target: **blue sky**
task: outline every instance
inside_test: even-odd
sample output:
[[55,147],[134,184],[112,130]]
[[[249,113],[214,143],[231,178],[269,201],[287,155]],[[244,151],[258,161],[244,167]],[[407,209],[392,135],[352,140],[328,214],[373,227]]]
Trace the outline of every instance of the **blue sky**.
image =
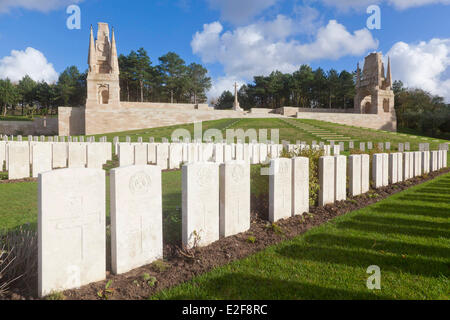
[[[87,67],[89,26],[98,22],[106,22],[115,27],[119,53],[126,54],[143,46],[147,50],[153,62],[157,63],[158,57],[170,51],[177,52],[188,63],[193,62],[202,63],[207,67],[214,82],[210,97],[217,96],[224,89],[232,89],[231,83],[249,81],[253,75],[266,74],[275,69],[285,72],[292,72],[304,63],[325,69],[354,70],[358,61],[362,62],[366,54],[373,51],[380,51],[391,56],[394,78],[403,80],[410,87],[420,87],[450,99],[450,0],[207,0],[166,0],[144,1],[93,0],[0,0],[0,77],[20,77],[25,73],[32,74],[34,78],[50,81],[68,66],[75,65],[83,72]],[[81,8],[81,30],[70,30],[66,28],[67,6],[75,3]],[[370,4],[378,4],[381,10],[381,30],[368,30],[366,24],[369,15],[365,11]]]

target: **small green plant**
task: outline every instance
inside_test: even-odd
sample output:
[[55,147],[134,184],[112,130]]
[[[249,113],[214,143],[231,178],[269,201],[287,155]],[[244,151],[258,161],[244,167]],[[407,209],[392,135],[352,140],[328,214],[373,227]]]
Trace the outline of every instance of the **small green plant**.
[[252,236],[250,236],[247,238],[247,242],[254,244],[256,241],[256,237]]
[[165,262],[162,260],[156,260],[158,261],[154,261],[151,265],[156,271],[160,273],[165,271],[169,268],[169,264]]
[[46,299],[44,300],[65,300],[66,298],[62,292],[53,292],[44,298]]
[[97,292],[97,296],[101,298],[102,299],[108,300],[110,296],[114,293],[115,289],[111,288],[112,282],[112,280],[109,280],[106,284],[104,289],[100,290]]
[[285,233],[281,226],[275,223],[270,224],[269,222],[266,226],[266,228],[271,229],[275,234],[283,236]]
[[152,287],[154,286],[157,281],[157,279],[155,277],[150,275],[151,274],[146,273],[145,272],[142,276],[143,281],[147,283],[147,285],[148,285]]

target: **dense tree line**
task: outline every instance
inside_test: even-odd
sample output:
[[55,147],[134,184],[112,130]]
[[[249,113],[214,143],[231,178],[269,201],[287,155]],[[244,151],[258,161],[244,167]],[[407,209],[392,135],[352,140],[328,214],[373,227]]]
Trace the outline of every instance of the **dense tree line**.
[[[207,100],[206,93],[211,87],[211,78],[207,76],[208,71],[201,65],[194,63],[188,65],[176,53],[170,52],[159,58],[159,64],[154,66],[145,50],[141,48],[136,52],[132,50],[128,56],[120,55],[119,59],[121,94],[121,101],[158,102],[193,103],[203,103]],[[13,83],[8,79],[0,80],[0,115],[5,115],[8,109],[12,115],[49,114],[56,114],[58,106],[71,106],[75,107],[84,106],[86,101],[86,87],[87,71],[81,74],[76,66],[71,66],[61,73],[56,83],[37,82],[26,76],[17,83]]]
[[170,52],[160,57],[158,65],[153,66],[150,58],[145,50],[142,48],[136,52],[132,51],[126,56],[122,54],[119,58],[121,97],[121,101],[156,102],[189,103],[203,103],[207,101],[206,93],[211,87],[211,78],[207,76],[208,70],[201,65],[194,63],[187,65],[183,59],[176,53]]
[[77,106],[84,105],[86,100],[86,73],[80,73],[76,66],[71,66],[61,73],[58,80],[55,84],[49,84],[43,81],[37,82],[32,79],[27,75],[22,78],[18,83],[13,83],[8,79],[4,80],[0,79],[0,113],[5,116],[9,108],[13,115],[17,115],[17,109],[20,109],[19,114],[23,116],[33,114],[56,114],[58,106]]
[[[255,76],[252,83],[244,85],[239,89],[238,96],[241,107],[245,109],[255,108],[277,108],[285,106],[308,108],[353,108],[353,100],[355,93],[354,74],[346,71],[338,72],[332,69],[327,72],[320,68],[313,70],[309,65],[302,65],[298,70],[291,74],[277,71],[272,72],[269,76]],[[231,92],[224,91],[215,104],[216,108],[221,109],[231,108],[233,101],[230,97]]]
[[443,97],[436,96],[420,89],[409,89],[404,87],[402,81],[395,81],[393,87],[395,95],[395,108],[396,110],[398,129],[409,129],[416,133],[439,138],[450,139],[450,105],[446,104]]

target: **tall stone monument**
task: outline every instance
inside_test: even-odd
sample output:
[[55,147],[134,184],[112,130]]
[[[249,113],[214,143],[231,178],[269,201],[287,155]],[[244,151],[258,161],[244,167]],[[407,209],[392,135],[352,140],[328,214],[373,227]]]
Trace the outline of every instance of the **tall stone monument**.
[[237,86],[238,86],[236,82],[234,86],[235,90],[235,100],[233,104],[233,110],[236,111],[242,111],[242,107],[241,109],[238,99],[238,93]]
[[89,67],[87,81],[87,95],[86,108],[106,106],[109,108],[114,107],[120,107],[119,65],[118,60],[114,30],[112,30],[112,37],[110,41],[108,24],[99,22],[98,25],[97,39],[94,41],[93,29],[91,25],[89,51],[88,61]]
[[372,53],[365,58],[364,67],[362,73],[358,63],[356,85],[356,95],[354,100],[356,113],[367,114],[390,115],[395,116],[394,103],[394,93],[392,89],[392,80],[390,58],[388,61],[387,72],[385,72],[385,68],[382,59],[382,54],[378,52]]

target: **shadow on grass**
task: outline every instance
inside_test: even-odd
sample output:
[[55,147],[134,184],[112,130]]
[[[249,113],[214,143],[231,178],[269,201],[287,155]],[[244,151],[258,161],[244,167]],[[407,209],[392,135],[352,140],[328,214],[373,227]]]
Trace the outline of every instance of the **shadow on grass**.
[[330,246],[322,243],[315,243],[307,246],[297,244],[293,244],[282,248],[276,251],[281,255],[293,259],[315,261],[328,264],[338,264],[346,266],[365,268],[371,265],[378,265],[382,270],[396,272],[400,271],[406,273],[430,277],[439,277],[448,270],[448,263],[420,257],[382,252],[362,250],[358,247],[355,249],[351,248],[347,249],[335,247],[330,248]]
[[321,246],[330,247],[336,246],[341,247],[345,247],[357,250],[361,249],[364,250],[371,250],[373,253],[383,251],[389,253],[403,255],[414,255],[441,258],[450,257],[450,247],[416,244],[398,241],[386,240],[378,240],[354,236],[341,236],[329,234],[313,234],[315,235],[306,236],[305,241],[310,244],[316,244]]
[[449,197],[441,196],[436,196],[428,194],[413,193],[415,194],[406,195],[399,198],[397,199],[403,200],[414,201],[418,200],[423,201],[437,202],[449,204],[450,202],[450,195]]
[[373,215],[363,215],[359,216],[356,216],[352,218],[353,221],[364,222],[394,226],[410,227],[417,228],[425,228],[444,231],[450,230],[450,223],[446,222],[435,222],[419,220],[394,217],[381,217]]
[[[298,281],[291,281],[276,279],[272,279],[240,273],[231,273],[209,279],[201,283],[201,287],[196,288],[185,294],[180,294],[170,295],[169,299],[178,300],[183,300],[192,299],[199,300],[222,299],[229,299],[238,300],[242,299],[251,300],[257,300],[262,299],[266,300],[285,299],[291,300],[306,299],[391,299],[391,297],[373,293],[365,287],[365,282],[362,281],[361,291],[346,290],[320,286]],[[194,282],[193,287],[197,286]]]
[[401,214],[410,215],[420,215],[428,217],[443,218],[449,218],[449,208],[439,208],[427,206],[414,205],[410,205],[403,203],[395,205],[392,203],[381,203],[371,208],[371,212],[372,211],[383,213]]
[[406,236],[417,237],[417,236],[421,237],[438,238],[442,237],[446,238],[450,238],[450,232],[430,229],[417,228],[412,226],[392,225],[385,224],[373,223],[369,220],[365,220],[362,217],[361,221],[347,221],[341,222],[336,226],[340,229],[350,229],[365,232],[373,232],[386,235],[391,234],[396,234]]

